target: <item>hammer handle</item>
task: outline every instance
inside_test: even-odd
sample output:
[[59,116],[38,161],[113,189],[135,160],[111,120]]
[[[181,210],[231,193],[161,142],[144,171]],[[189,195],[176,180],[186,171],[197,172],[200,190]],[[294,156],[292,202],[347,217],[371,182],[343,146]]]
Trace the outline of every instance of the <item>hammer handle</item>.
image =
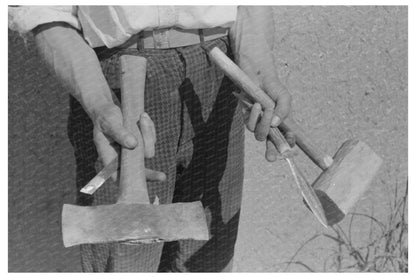
[[[209,51],[209,55],[216,65],[220,67],[229,78],[241,89],[252,97],[257,102],[261,104],[263,108],[275,108],[275,102],[256,84],[230,59],[218,48],[216,47]],[[305,134],[302,130],[293,120],[287,119],[279,125],[284,129],[292,131],[296,136],[296,143],[314,163],[324,170],[328,168],[332,163],[332,158],[319,149]],[[269,135],[275,145],[280,142],[280,145],[282,143],[280,131],[276,128],[271,128]],[[282,147],[277,146],[280,152]],[[283,146],[283,148],[287,148],[287,146]]]
[[117,203],[149,203],[149,199],[145,175],[144,156],[144,146],[143,139],[137,124],[140,119],[140,115],[144,112],[144,96],[146,69],[146,59],[142,57],[129,55],[122,55],[120,58],[121,74],[120,72],[121,100],[121,104],[123,116],[123,124],[136,138],[138,143],[136,148],[132,149],[122,148],[121,154],[119,195]]

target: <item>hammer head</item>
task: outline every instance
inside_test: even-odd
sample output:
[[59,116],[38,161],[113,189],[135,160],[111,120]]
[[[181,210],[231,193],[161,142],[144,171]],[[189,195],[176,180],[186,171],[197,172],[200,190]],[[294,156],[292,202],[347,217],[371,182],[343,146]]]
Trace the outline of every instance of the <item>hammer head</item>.
[[352,139],[345,142],[336,153],[332,165],[322,173],[316,180],[313,185],[319,196],[327,215],[329,226],[338,222],[351,210],[360,199],[369,187],[373,179],[376,175],[382,163],[382,159],[367,145],[363,142],[355,139]]
[[100,243],[121,241],[138,240],[144,243],[154,241],[172,241],[182,239],[209,240],[209,234],[203,207],[200,201],[188,203],[177,203],[160,205],[142,204],[126,204],[120,203],[109,205],[92,206],[90,207],[70,205],[65,204],[63,208],[62,217],[62,229],[64,246],[67,247],[80,244],[93,243]]

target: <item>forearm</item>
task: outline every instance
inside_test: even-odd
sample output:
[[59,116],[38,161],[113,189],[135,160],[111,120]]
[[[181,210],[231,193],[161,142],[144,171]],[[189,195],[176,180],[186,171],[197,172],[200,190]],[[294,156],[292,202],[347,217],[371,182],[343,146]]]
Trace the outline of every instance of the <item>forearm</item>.
[[274,23],[272,11],[270,7],[252,7],[242,6],[238,8],[237,20],[230,33],[231,41],[236,61],[241,68],[257,83],[261,86],[273,87],[277,90],[287,90],[281,83],[278,77],[275,66],[273,52]]
[[35,34],[35,40],[41,56],[52,69],[63,83],[71,89],[71,93],[82,105],[92,119],[96,110],[113,102],[110,89],[102,72],[97,56],[91,47],[87,44],[76,30],[64,24],[55,24],[48,26],[43,26]]

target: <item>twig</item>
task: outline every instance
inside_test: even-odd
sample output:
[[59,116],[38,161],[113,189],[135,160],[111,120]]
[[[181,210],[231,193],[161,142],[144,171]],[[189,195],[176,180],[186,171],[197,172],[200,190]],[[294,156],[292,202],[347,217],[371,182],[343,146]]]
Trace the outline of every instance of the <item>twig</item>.
[[293,260],[297,255],[307,244],[315,239],[320,236],[321,236],[321,234],[317,234],[313,236],[305,242],[299,247],[295,253],[290,259],[288,262],[286,262],[287,265],[285,269],[284,270],[285,273],[286,271],[290,265],[291,263],[292,265]]

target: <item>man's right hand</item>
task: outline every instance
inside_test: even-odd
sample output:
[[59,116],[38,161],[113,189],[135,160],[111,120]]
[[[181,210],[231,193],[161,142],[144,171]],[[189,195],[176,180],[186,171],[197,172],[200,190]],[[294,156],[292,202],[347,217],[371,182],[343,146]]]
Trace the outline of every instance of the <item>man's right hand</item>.
[[[88,45],[79,32],[67,24],[62,22],[54,22],[41,25],[35,31],[35,40],[38,48],[39,54],[65,85],[70,88],[74,97],[79,101],[94,123],[94,140],[100,159],[106,167],[113,159],[117,157],[120,150],[120,145],[127,148],[133,148],[137,145],[137,141],[133,134],[123,127],[123,120],[121,110],[114,101],[111,90],[107,83],[102,71],[97,57],[93,49]],[[154,125],[150,118],[142,117],[140,126],[145,144],[145,157],[149,158],[154,156],[154,146],[156,139],[156,135],[154,131]],[[162,181],[167,178],[163,173],[146,169],[146,177],[151,180]],[[117,175],[116,173],[113,177],[114,181]]]
[[[120,146],[131,149],[135,148],[137,145],[137,140],[134,135],[123,126],[123,120],[120,108],[114,104],[107,104],[99,109],[94,115],[94,142],[96,146],[99,157],[103,164],[107,165],[120,154]],[[142,134],[144,145],[144,156],[149,159],[155,155],[155,151],[156,133],[153,121],[150,118],[147,113],[143,113],[140,118],[139,125]],[[146,169],[146,179],[152,181],[162,181],[166,180],[165,174],[161,172],[148,169]],[[113,180],[117,180],[117,172],[112,175]]]

